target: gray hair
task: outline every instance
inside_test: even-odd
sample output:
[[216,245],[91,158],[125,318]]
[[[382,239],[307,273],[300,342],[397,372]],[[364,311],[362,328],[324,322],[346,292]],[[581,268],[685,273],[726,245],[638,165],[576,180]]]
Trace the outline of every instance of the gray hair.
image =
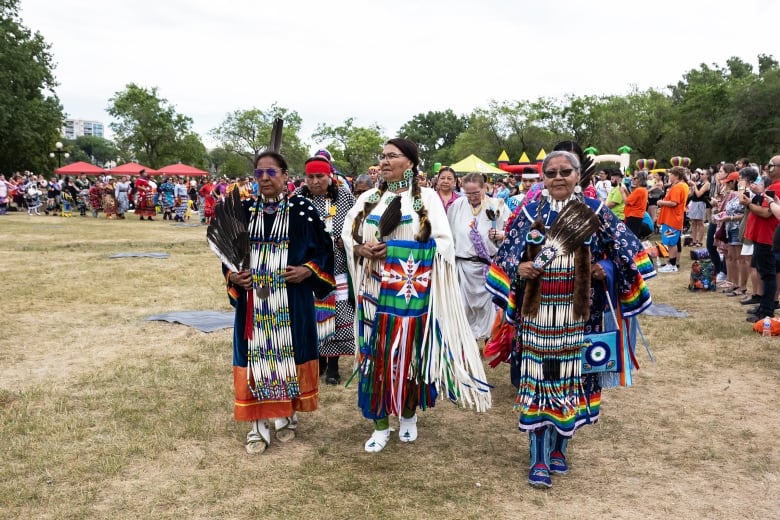
[[639,171],[635,173],[635,177],[639,186],[646,187],[647,185],[647,172],[643,171]]
[[550,160],[557,157],[563,157],[569,162],[571,166],[579,172],[581,167],[580,161],[576,155],[566,151],[554,151],[547,155],[544,159],[542,165],[542,171],[545,171]]
[[368,174],[360,174],[353,182],[353,186],[360,185],[364,185],[370,188],[376,187],[373,180]]

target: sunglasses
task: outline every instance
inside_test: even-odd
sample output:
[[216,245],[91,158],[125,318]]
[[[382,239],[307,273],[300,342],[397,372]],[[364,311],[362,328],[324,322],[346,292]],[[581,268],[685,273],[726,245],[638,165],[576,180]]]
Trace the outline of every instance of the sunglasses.
[[259,178],[266,174],[270,177],[274,177],[281,172],[277,168],[258,168],[254,169],[254,177]]
[[551,179],[556,177],[559,175],[564,178],[568,177],[576,170],[572,168],[565,168],[567,169],[554,170],[550,170],[544,171],[544,177]]

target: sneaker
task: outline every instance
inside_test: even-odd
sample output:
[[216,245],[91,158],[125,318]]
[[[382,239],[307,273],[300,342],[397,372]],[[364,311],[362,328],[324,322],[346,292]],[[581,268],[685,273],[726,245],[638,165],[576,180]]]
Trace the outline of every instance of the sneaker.
[[678,268],[676,265],[668,264],[667,264],[657,270],[659,272],[663,273],[678,272]]
[[746,297],[740,300],[740,304],[743,305],[752,305],[760,303],[761,297],[760,295],[753,294],[751,295]]
[[721,282],[726,281],[727,277],[728,276],[724,273],[720,272],[719,274],[718,272],[716,279],[716,283],[720,283]]

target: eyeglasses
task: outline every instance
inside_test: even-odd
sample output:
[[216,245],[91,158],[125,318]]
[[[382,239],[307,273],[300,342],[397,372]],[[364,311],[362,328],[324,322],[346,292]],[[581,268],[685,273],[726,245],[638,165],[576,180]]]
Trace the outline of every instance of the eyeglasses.
[[780,167],[780,164],[776,164],[770,163],[768,165],[768,169],[777,168],[775,167]]
[[550,179],[557,177],[559,175],[564,178],[568,177],[576,170],[573,168],[564,168],[566,169],[554,170],[550,170],[544,171],[544,176]]
[[396,159],[404,156],[403,154],[391,153],[386,154],[382,153],[383,154],[378,154],[377,158],[379,161]]
[[274,177],[281,172],[278,169],[269,167],[270,168],[256,168],[254,171],[254,177],[259,178],[266,174],[270,177]]

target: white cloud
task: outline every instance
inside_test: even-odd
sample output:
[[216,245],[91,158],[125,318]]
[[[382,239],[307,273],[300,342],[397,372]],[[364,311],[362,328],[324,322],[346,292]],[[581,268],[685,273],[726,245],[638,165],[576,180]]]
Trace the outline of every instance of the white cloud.
[[379,123],[389,135],[417,113],[450,108],[464,114],[493,100],[531,99],[548,96],[625,93],[633,86],[661,88],[678,81],[685,72],[703,63],[723,65],[733,55],[755,64],[757,55],[774,53],[773,31],[751,29],[764,20],[778,20],[780,5],[771,1],[674,1],[636,2],[562,0],[550,3],[491,0],[410,1],[290,0],[283,2],[180,0],[76,0],[54,3],[44,0],[21,0],[23,24],[40,32],[52,46],[59,85],[57,92],[69,116],[111,122],[105,111],[110,97],[130,82],[153,88],[194,121],[194,129],[204,137],[233,109],[266,108],[274,102],[299,112],[307,135],[320,123],[337,124],[352,116],[361,124]]

